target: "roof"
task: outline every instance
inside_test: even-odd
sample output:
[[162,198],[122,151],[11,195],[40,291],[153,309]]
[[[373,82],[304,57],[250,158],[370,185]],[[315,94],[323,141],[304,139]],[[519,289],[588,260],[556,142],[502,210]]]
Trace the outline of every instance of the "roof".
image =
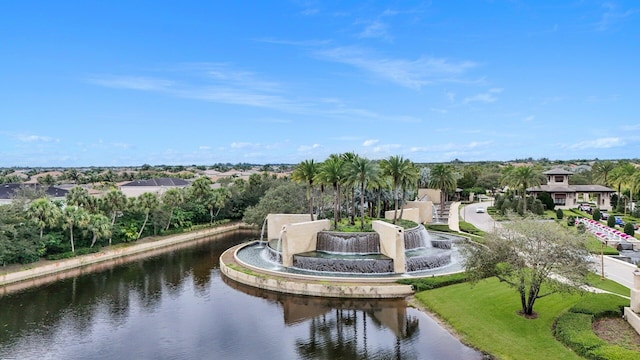
[[[16,190],[18,190],[22,187],[26,187],[35,188],[37,190],[43,189],[43,186],[39,184],[17,183],[9,183],[0,185],[0,199],[13,199],[15,195]],[[46,189],[45,192],[46,195],[54,198],[58,198],[65,197],[68,192],[67,190],[59,188],[52,186],[44,187]]]
[[601,185],[577,185],[559,186],[541,185],[535,187],[527,188],[527,192],[543,192],[557,193],[559,192],[566,193],[581,192],[579,193],[598,192],[616,192],[612,189]]
[[552,169],[547,171],[542,174],[549,175],[573,175],[573,172],[565,170],[561,168],[554,168]]
[[147,180],[137,180],[126,183],[120,186],[153,186],[157,187],[161,186],[170,187],[183,187],[187,186],[191,183],[183,179],[175,178],[155,178]]

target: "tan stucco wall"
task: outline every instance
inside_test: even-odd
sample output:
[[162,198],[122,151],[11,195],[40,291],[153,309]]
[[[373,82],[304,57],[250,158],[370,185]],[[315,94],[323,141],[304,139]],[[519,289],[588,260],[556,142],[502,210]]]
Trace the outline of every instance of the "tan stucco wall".
[[317,232],[330,229],[330,220],[326,219],[321,220],[298,223],[283,225],[282,246],[282,254],[283,266],[290,267],[293,265],[293,255],[299,253],[316,250],[317,238]]
[[287,224],[292,224],[304,222],[309,222],[311,217],[309,214],[268,214],[267,219],[267,239],[278,239],[283,226]]
[[426,200],[425,195],[427,196],[430,201],[434,204],[439,204],[440,202],[440,197],[441,191],[438,189],[431,189],[421,188],[419,189],[418,190],[418,199],[422,200]]
[[380,247],[381,253],[393,259],[394,263],[394,273],[405,273],[406,271],[405,251],[404,242],[404,229],[398,226],[382,221],[377,220],[372,223],[373,230],[379,234],[380,242]]
[[419,217],[420,221],[417,223],[431,223],[433,220],[433,201],[408,201],[405,206],[408,208],[415,208],[419,209]]
[[[399,219],[401,214],[402,214],[402,219],[413,221],[419,224],[423,222],[421,222],[420,214],[420,210],[417,208],[404,208],[403,212],[399,209],[397,215]],[[390,219],[391,221],[394,217],[394,212],[396,211],[391,210],[393,211],[386,211],[385,214],[385,219]]]

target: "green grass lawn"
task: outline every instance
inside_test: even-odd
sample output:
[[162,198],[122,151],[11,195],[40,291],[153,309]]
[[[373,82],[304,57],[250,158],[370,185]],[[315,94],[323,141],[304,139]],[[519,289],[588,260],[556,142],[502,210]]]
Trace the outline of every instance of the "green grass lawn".
[[579,295],[555,294],[538,300],[533,309],[539,314],[537,319],[527,319],[517,314],[520,309],[519,297],[516,291],[493,278],[484,280],[472,287],[469,283],[458,284],[418,293],[415,297],[453,327],[466,343],[502,359],[582,359],[555,339],[552,333],[552,327],[555,319],[581,299]]
[[611,280],[606,279],[602,280],[600,274],[590,273],[587,280],[590,285],[597,288],[625,296],[630,297],[630,289],[618,283]]

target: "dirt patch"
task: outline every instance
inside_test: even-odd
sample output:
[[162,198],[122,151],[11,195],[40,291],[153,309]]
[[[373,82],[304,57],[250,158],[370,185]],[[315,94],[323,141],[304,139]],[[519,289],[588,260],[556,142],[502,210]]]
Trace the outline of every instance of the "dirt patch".
[[620,346],[627,349],[640,352],[640,336],[630,324],[623,319],[615,317],[617,318],[605,318],[594,321],[592,327],[596,335],[610,344]]

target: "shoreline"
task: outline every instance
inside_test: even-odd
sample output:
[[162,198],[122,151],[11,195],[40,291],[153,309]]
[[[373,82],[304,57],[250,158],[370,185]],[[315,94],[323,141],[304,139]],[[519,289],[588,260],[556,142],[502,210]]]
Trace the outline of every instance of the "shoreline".
[[[64,279],[69,277],[100,270],[108,267],[143,258],[153,256],[164,251],[171,247],[181,247],[190,245],[194,242],[213,236],[223,234],[231,231],[255,229],[241,222],[218,227],[179,234],[166,236],[157,240],[135,243],[128,246],[104,249],[99,252],[80,256],[68,259],[58,260],[36,265],[25,269],[7,272],[0,275],[0,296],[16,291]],[[31,264],[25,264],[26,268]]]

